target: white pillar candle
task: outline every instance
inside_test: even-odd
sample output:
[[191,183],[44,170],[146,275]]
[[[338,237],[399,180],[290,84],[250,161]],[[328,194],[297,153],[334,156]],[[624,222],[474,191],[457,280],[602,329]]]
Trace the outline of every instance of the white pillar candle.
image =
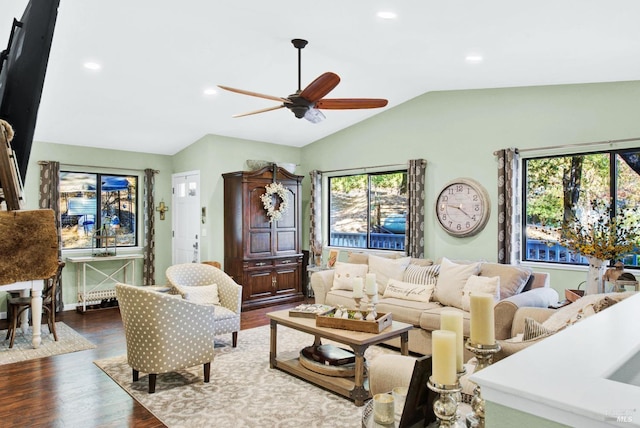
[[362,278],[355,278],[352,280],[353,288],[353,297],[356,298],[362,298],[363,296],[364,283]]
[[432,332],[432,373],[434,382],[443,385],[453,385],[457,383],[456,366],[456,348],[455,344],[456,336],[454,332],[442,330],[437,330]]
[[470,333],[470,339],[472,343],[483,345],[495,345],[494,304],[493,295],[486,293],[470,293],[470,314],[471,318]]
[[463,343],[464,339],[463,336],[463,313],[452,309],[442,310],[440,317],[440,330],[453,331],[456,335],[456,371],[461,372],[463,368]]
[[373,273],[367,273],[366,276],[366,282],[365,286],[366,294],[369,295],[376,295],[378,292],[377,284],[375,274]]

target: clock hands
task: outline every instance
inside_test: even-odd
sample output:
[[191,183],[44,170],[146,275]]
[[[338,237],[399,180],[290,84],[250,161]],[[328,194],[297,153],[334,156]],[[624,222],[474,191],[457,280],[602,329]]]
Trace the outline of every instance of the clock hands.
[[451,204],[447,204],[447,206],[451,207],[456,208],[459,210],[465,215],[470,218],[472,217],[462,208],[462,204],[456,205]]

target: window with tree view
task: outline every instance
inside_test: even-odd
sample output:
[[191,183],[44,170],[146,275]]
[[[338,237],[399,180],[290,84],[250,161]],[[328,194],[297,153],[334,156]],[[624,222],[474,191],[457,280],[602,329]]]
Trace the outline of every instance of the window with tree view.
[[389,172],[330,177],[328,183],[330,191],[329,198],[329,246],[395,250],[404,250],[406,221],[407,199],[407,175],[406,171]]
[[587,256],[591,255],[612,262],[621,261],[627,267],[639,267],[640,243],[637,235],[640,225],[640,151],[635,149],[527,159],[523,160],[524,184],[524,205],[525,223],[523,245],[523,260],[573,264],[587,264]]
[[60,206],[62,226],[62,243],[63,249],[91,249],[93,245],[92,237],[97,230],[115,234],[115,242],[118,247],[137,246],[136,224],[137,218],[137,176],[101,174],[97,173],[67,172],[62,171],[60,175]]

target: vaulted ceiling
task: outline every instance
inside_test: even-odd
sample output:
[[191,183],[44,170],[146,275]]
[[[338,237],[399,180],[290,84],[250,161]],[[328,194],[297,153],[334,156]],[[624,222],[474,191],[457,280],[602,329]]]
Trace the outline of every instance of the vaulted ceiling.
[[[548,0],[526,1],[498,0],[403,1],[327,0],[317,2],[246,0],[227,1],[169,0],[61,0],[35,136],[35,140],[173,155],[207,133],[302,147],[429,91],[637,80],[640,76],[640,2],[633,0]],[[372,97],[389,99],[387,108],[368,110],[325,110],[326,120],[316,124],[295,117],[286,108],[236,119],[231,115],[279,105],[274,101],[218,90],[219,84],[286,98],[298,88],[297,52],[290,42],[294,38],[308,39],[309,43],[302,53],[302,88],[327,70],[340,75],[341,83],[330,93],[330,97]],[[12,17],[20,18],[29,0],[2,0],[0,35],[8,40]],[[88,61],[100,65],[98,71],[83,67]],[[392,12],[396,18],[379,17],[378,12]],[[205,94],[205,89],[218,89],[214,94]]]

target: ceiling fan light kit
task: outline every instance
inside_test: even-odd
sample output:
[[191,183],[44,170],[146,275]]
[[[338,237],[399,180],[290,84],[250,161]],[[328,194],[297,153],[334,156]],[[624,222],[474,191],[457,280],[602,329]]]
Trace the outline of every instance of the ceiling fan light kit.
[[340,83],[340,78],[337,74],[330,72],[323,73],[302,90],[301,87],[301,51],[309,43],[303,39],[292,39],[292,44],[298,51],[298,90],[287,97],[278,97],[221,85],[218,85],[221,89],[250,96],[281,102],[282,104],[245,113],[233,115],[233,117],[242,117],[279,109],[285,107],[292,111],[298,119],[304,118],[315,124],[326,118],[320,109],[342,110],[347,109],[363,109],[380,108],[386,106],[388,102],[386,99],[368,98],[352,98],[330,99],[323,98]]

